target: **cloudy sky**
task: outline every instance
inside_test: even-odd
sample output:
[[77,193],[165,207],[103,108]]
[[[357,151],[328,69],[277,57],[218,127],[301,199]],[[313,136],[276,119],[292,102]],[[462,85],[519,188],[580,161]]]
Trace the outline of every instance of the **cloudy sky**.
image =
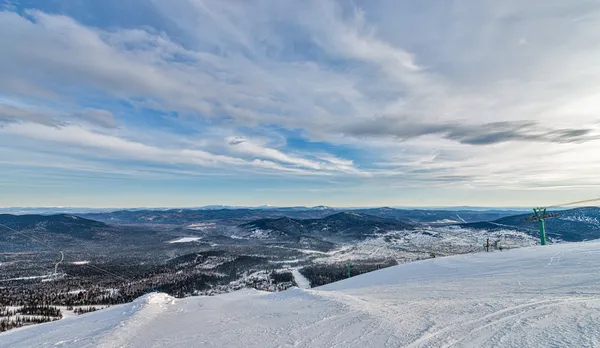
[[434,0],[430,1],[370,0],[247,1],[235,0],[0,0],[0,206],[79,206],[98,207],[234,205],[431,206],[525,206],[561,203],[600,196],[600,5],[599,1],[539,0]]

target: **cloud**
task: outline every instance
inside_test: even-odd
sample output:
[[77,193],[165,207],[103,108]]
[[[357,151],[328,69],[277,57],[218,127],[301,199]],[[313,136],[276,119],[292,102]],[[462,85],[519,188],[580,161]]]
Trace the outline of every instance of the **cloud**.
[[229,141],[231,148],[238,152],[269,159],[298,166],[316,170],[321,169],[321,165],[319,163],[299,157],[288,155],[278,150],[261,146],[242,138],[234,138]]
[[352,167],[355,163],[351,160],[340,158],[327,154],[322,154],[317,156],[319,157],[319,158],[326,161],[339,166],[348,167]]
[[261,158],[273,160],[279,162],[313,170],[354,173],[361,173],[353,166],[353,162],[326,155],[322,156],[325,161],[318,161],[288,154],[276,149],[267,147],[253,142],[251,140],[240,137],[231,137],[228,142],[229,146],[236,152]]
[[[263,148],[255,144],[238,141],[236,146],[244,144],[240,151],[249,154],[261,157],[248,160],[242,158],[212,153],[198,148],[160,147],[126,139],[115,135],[105,134],[76,125],[50,126],[34,123],[16,123],[7,125],[0,130],[0,134],[16,136],[48,144],[45,148],[64,153],[76,153],[90,155],[96,158],[103,158],[107,160],[128,159],[150,163],[157,163],[165,165],[183,165],[199,167],[227,168],[231,170],[245,171],[249,168],[254,168],[265,173],[281,172],[302,175],[332,175],[347,169],[328,165],[321,166],[317,163],[303,158],[287,155],[275,149]],[[286,166],[279,163],[292,165]],[[232,139],[233,144],[237,142]]]
[[64,126],[70,124],[74,124],[87,123],[95,126],[99,126],[105,128],[115,128],[119,125],[110,111],[98,109],[86,109],[79,111],[67,111],[59,109],[54,109],[39,107],[31,105],[24,105],[16,106],[0,103],[0,120],[6,123],[11,122],[30,122],[48,126]]
[[57,126],[63,124],[56,116],[51,114],[46,110],[29,110],[20,108],[13,106],[0,103],[0,125],[3,123],[23,121],[29,122],[33,122],[49,126]]
[[600,135],[594,133],[594,129],[590,128],[584,129],[550,129],[534,121],[514,121],[496,122],[481,124],[461,124],[453,122],[439,123],[416,122],[408,119],[399,119],[380,117],[367,122],[346,125],[342,131],[349,136],[382,137],[392,137],[405,140],[427,135],[439,135],[447,139],[457,141],[463,144],[476,145],[487,145],[511,141],[530,142],[566,143],[581,143],[600,139]]
[[[196,84],[186,78],[186,66],[164,65],[164,60],[155,61],[162,50],[166,55],[165,59],[177,54],[187,54],[184,50],[159,36],[150,34],[142,30],[125,30],[114,33],[99,31],[82,26],[68,17],[48,15],[37,11],[28,11],[30,20],[10,12],[1,12],[0,16],[4,33],[11,33],[0,35],[0,44],[14,48],[0,60],[3,66],[0,72],[3,77],[10,77],[14,80],[21,78],[37,81],[49,78],[71,85],[82,85],[88,88],[99,89],[118,98],[155,98],[169,106],[198,111],[207,111],[211,108],[193,91],[202,86],[201,82]],[[16,75],[15,69],[25,69],[29,73]],[[49,86],[46,81],[45,87],[64,88],[61,86]],[[131,50],[123,49],[127,45],[132,46]],[[27,45],[19,44],[26,41]]]
[[11,124],[4,128],[2,132],[44,142],[48,142],[78,149],[105,150],[102,155],[109,158],[121,157],[147,161],[204,165],[221,165],[225,164],[236,165],[250,164],[244,160],[211,153],[196,149],[177,149],[161,148],[121,138],[111,135],[94,132],[79,126],[49,127],[38,124],[27,123],[29,124]]
[[106,128],[115,128],[118,124],[112,113],[110,111],[98,109],[87,109],[82,112],[75,115],[75,116],[79,117],[84,120],[96,125]]

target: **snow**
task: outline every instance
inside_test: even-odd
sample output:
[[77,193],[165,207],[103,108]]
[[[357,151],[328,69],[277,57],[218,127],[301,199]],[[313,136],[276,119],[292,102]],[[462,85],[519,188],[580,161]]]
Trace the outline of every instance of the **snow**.
[[268,261],[271,263],[286,264],[291,264],[298,263],[304,261],[303,259],[293,259],[289,260],[282,260],[284,261],[276,260],[272,260]]
[[358,260],[371,260],[394,259],[399,263],[404,263],[430,257],[431,252],[441,256],[481,251],[488,238],[492,244],[496,241],[505,249],[536,245],[538,239],[522,232],[506,229],[494,231],[466,229],[453,226],[437,226],[432,228],[425,228],[414,231],[390,231],[360,242],[349,244],[327,253],[316,256],[312,261],[316,263],[341,263]]
[[61,310],[61,314],[63,315],[63,319],[60,320],[64,320],[64,319],[77,316],[78,315],[74,313],[74,309],[77,308],[82,307],[90,307],[88,306],[77,306],[73,307],[73,309],[69,310],[68,311],[67,306],[54,306]]
[[84,289],[76,289],[78,290],[74,290],[67,292],[70,294],[77,294],[87,291]]
[[155,293],[146,295],[128,304],[110,307],[104,310],[0,334],[0,347],[51,347],[57,344],[69,347],[397,347],[600,347],[600,272],[600,242],[585,242],[521,248],[508,251],[440,257],[396,266],[313,289],[293,289],[277,293],[247,290],[211,297],[193,297],[176,300],[164,294]]
[[309,280],[300,273],[298,269],[292,269],[291,271],[295,281],[299,288],[303,289],[307,289],[311,287],[310,284]]
[[559,219],[561,220],[579,222],[583,222],[595,225],[600,225],[600,223],[596,217],[591,217],[583,215],[584,216],[568,216],[560,217]]
[[0,279],[0,282],[16,281],[21,280],[43,279],[45,279],[53,276],[51,275],[43,275],[41,276],[32,276],[18,277],[14,278]]
[[89,264],[89,261],[75,261],[71,263],[74,265],[84,265]]
[[448,224],[457,223],[458,221],[450,219],[440,219],[442,220],[437,220],[430,223],[432,224]]
[[266,239],[270,238],[270,234],[273,232],[270,230],[263,230],[258,228],[254,228],[256,229],[253,229],[251,234],[250,236],[251,238],[262,239]]
[[216,227],[216,223],[212,223],[201,222],[197,223],[190,224],[185,228],[192,230],[197,230],[212,229]]
[[175,243],[185,243],[197,241],[201,239],[201,237],[182,237],[177,239],[167,242],[172,244]]

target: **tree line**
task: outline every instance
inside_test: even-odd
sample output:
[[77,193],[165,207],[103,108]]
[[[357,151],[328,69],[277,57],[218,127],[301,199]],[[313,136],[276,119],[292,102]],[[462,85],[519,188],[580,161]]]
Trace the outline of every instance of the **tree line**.
[[[307,266],[299,270],[301,274],[305,276],[310,281],[311,287],[319,286],[342,280],[348,278],[348,266],[344,263],[336,263],[334,264],[322,264]],[[374,261],[357,261],[350,264],[350,275],[351,277],[365,273],[397,265],[396,260],[390,259]]]
[[10,319],[6,318],[0,319],[0,332],[2,332],[21,327],[28,325],[36,324],[54,321],[61,319],[59,318],[47,316],[43,317],[19,317],[14,318]]

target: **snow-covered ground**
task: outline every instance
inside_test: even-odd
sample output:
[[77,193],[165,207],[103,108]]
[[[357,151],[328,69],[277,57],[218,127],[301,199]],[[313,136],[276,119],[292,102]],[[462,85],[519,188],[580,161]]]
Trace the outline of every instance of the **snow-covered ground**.
[[70,262],[74,265],[85,265],[90,263],[90,262],[86,260],[84,261],[78,261]]
[[267,293],[248,290],[212,297],[194,297],[176,300],[164,294],[149,294],[131,303],[113,307],[97,312],[0,334],[0,347],[284,347],[600,347],[600,241],[524,248],[501,252],[471,254],[431,259],[392,267],[314,289],[294,289],[277,293]]
[[190,224],[185,228],[192,230],[199,230],[201,231],[205,229],[212,229],[216,227],[216,223],[212,223],[201,222],[197,223]]
[[326,253],[320,253],[311,260],[316,263],[342,263],[355,260],[394,259],[399,263],[404,263],[431,257],[431,253],[440,256],[478,252],[483,250],[483,246],[489,238],[492,245],[496,242],[504,249],[516,248],[537,245],[537,239],[522,232],[506,229],[494,231],[467,229],[451,226],[438,226],[433,228],[426,228],[415,231],[391,231],[363,241],[350,244]]
[[309,280],[300,273],[298,269],[292,269],[291,272],[298,287],[302,289],[307,289],[311,287],[310,284]]
[[201,239],[201,237],[182,237],[177,239],[167,242],[172,244],[175,243],[184,243],[193,242],[197,241]]
[[0,279],[0,282],[4,282],[22,280],[43,279],[45,279],[50,277],[53,275],[43,275],[39,276],[34,276],[18,277],[14,278]]

